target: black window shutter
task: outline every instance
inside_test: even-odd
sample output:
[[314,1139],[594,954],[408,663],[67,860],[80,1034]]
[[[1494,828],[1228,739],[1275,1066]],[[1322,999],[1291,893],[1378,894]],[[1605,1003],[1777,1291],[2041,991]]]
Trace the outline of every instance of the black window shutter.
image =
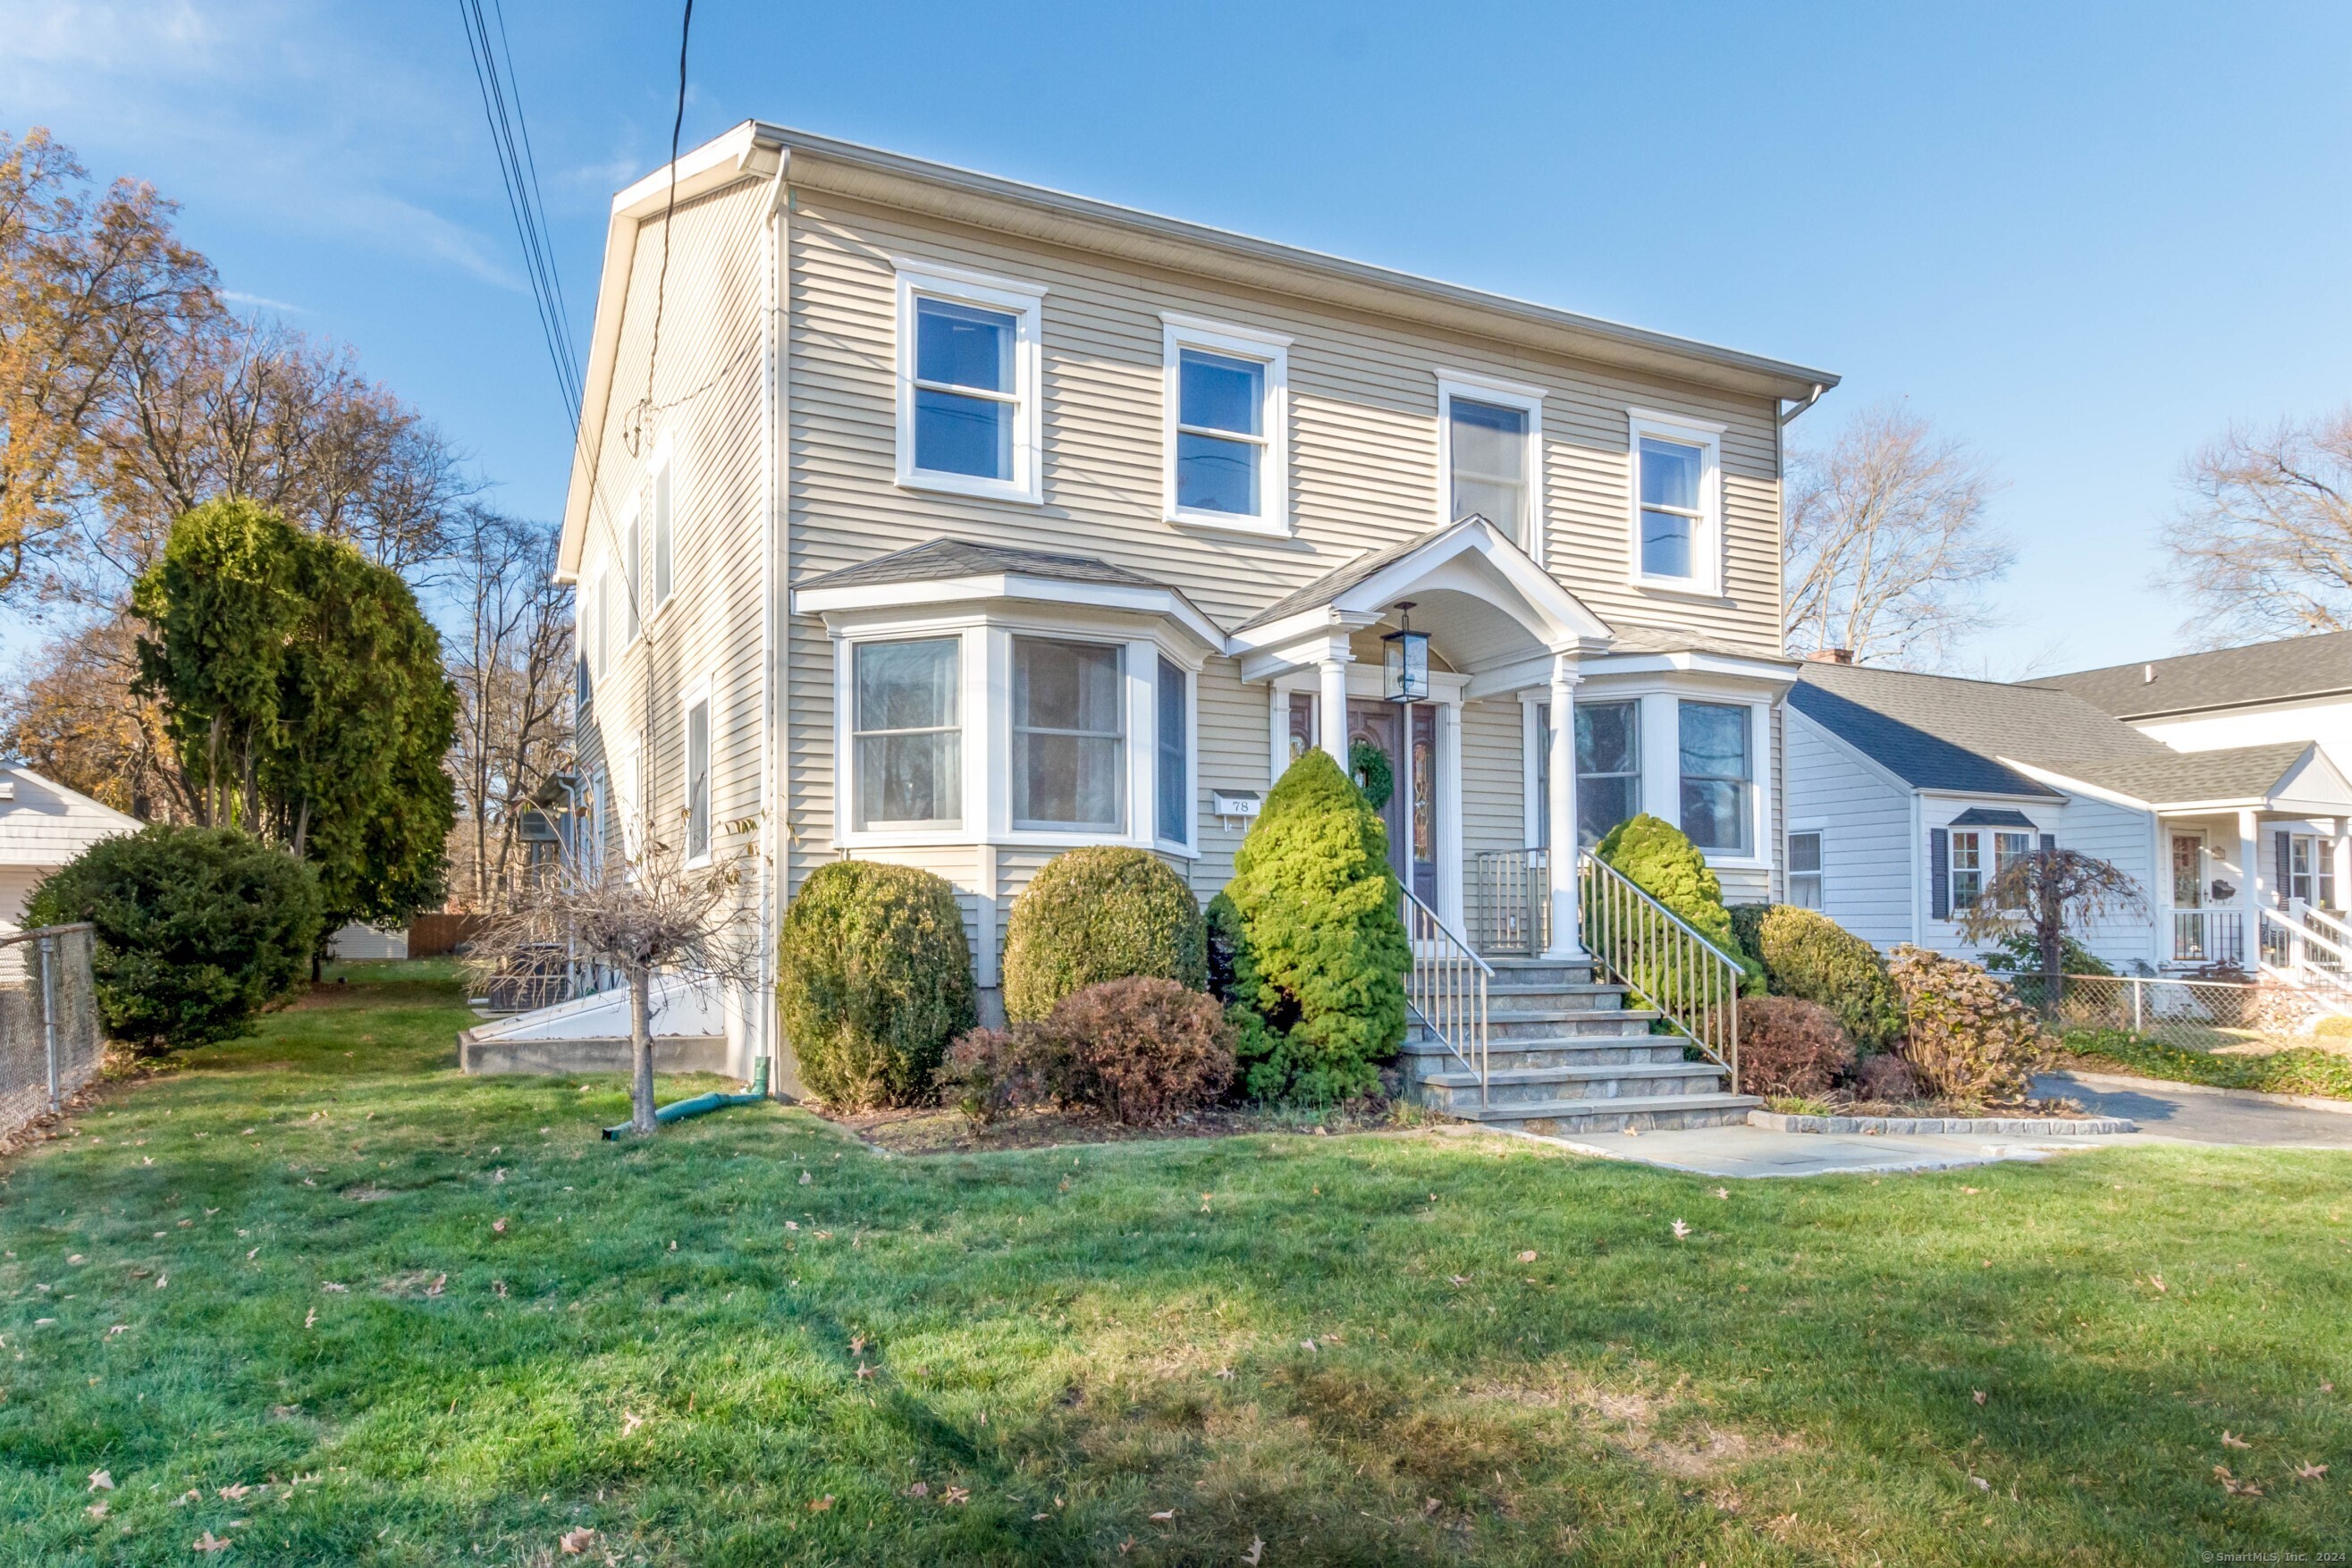
[[2290,836],[2285,832],[2280,831],[2273,834],[2275,880],[2274,897],[2277,907],[2283,910],[2289,906],[2292,891]]
[[2054,851],[2056,846],[2054,834],[2042,832],[2040,836],[2039,843],[2041,850],[2045,853]]
[[1948,834],[1946,829],[1930,829],[1928,837],[1931,891],[1931,912],[1934,919],[1948,920],[1950,914],[1950,885]]

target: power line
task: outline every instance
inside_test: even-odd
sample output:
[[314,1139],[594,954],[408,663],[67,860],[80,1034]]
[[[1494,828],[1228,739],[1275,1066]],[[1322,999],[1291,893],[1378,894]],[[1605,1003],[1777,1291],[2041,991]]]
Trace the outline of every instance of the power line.
[[529,140],[502,16],[492,0],[499,19],[496,43],[480,0],[457,0],[507,198],[522,252],[546,350],[554,373],[567,423],[576,424],[582,402],[582,374],[571,342],[553,249]]
[[675,214],[677,180],[677,167],[688,86],[688,68],[693,0],[685,0],[682,16],[676,105],[670,149],[668,190],[663,228],[662,258],[657,275],[656,305],[650,340],[646,393],[639,405],[640,414],[651,412],[666,296],[666,284]]

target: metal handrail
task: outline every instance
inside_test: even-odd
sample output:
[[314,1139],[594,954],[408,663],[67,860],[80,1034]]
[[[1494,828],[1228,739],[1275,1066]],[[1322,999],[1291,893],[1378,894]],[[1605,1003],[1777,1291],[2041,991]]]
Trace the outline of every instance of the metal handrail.
[[1475,929],[1478,946],[1484,951],[1537,955],[1548,948],[1549,918],[1549,851],[1542,847],[1480,852],[1474,858],[1477,888],[1477,920]]
[[[2342,977],[2352,965],[2352,947],[2315,931],[2301,920],[2266,906],[2257,906],[2258,931],[2256,949],[2258,968],[2308,991],[2326,991],[2336,1007],[2352,1006],[2352,985]],[[2272,925],[2277,927],[2284,962],[2273,963],[2268,956]],[[2306,954],[2315,947],[2335,960],[2332,965],[2313,963]]]
[[1408,889],[1402,889],[1402,914],[1412,955],[1405,979],[1408,1006],[1430,1034],[1477,1079],[1483,1109],[1486,1102],[1489,1072],[1487,988],[1495,971],[1432,910]]
[[1625,876],[1585,848],[1577,858],[1579,906],[1584,942],[1595,960],[1657,1012],[1668,1026],[1728,1071],[1731,1093],[1738,1092],[1738,991],[1746,970],[1739,961]]

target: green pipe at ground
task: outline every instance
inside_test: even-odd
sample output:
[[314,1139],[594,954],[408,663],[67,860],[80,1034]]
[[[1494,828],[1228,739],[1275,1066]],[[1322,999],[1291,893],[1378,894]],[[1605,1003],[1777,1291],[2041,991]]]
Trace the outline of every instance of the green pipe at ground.
[[[666,1124],[728,1108],[759,1103],[768,1099],[769,1058],[763,1055],[756,1063],[755,1073],[745,1092],[733,1094],[715,1092],[694,1097],[657,1108],[654,1115],[657,1124]],[[631,1123],[624,1123],[602,1130],[605,1141],[615,1141],[631,1131]]]

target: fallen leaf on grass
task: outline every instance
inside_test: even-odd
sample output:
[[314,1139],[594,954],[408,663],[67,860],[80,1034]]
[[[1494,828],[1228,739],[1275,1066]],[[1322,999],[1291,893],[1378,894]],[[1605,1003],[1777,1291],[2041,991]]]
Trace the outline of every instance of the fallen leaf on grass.
[[321,1289],[326,1292],[338,1293],[348,1293],[348,1285],[332,1281],[326,1281],[321,1283]]
[[227,1539],[215,1537],[208,1528],[192,1545],[192,1550],[199,1552],[211,1553],[226,1550],[233,1542]]
[[200,1500],[201,1493],[193,1488],[177,1498],[173,1500],[172,1506],[179,1507]]
[[1434,1497],[1426,1497],[1421,1511],[1424,1518],[1435,1514],[1442,1506],[1440,1500]]
[[2243,1449],[2252,1447],[2251,1443],[2225,1429],[2220,1440],[2224,1447]]
[[625,1413],[620,1436],[625,1438],[633,1434],[637,1428],[645,1424],[645,1418],[632,1412]]
[[89,1490],[114,1489],[114,1483],[108,1469],[103,1468],[91,1471],[88,1479]]
[[1683,1219],[1677,1218],[1672,1224],[1672,1233],[1678,1239],[1687,1238],[1692,1233],[1691,1228]]
[[1176,1510],[1171,1510],[1154,1512],[1148,1516],[1154,1521],[1164,1522],[1171,1521],[1175,1516]]
[[809,1510],[813,1512],[829,1511],[834,1507],[835,1498],[831,1493],[812,1501],[807,1505]]
[[93,1520],[103,1520],[110,1510],[110,1504],[103,1500],[87,1506],[86,1511]]
[[504,1234],[508,1227],[507,1218],[499,1217],[494,1221],[491,1229],[498,1234]]
[[564,1554],[583,1554],[596,1537],[596,1531],[591,1528],[582,1527],[566,1532],[559,1537],[559,1546]]
[[2218,1465],[2213,1468],[2214,1474],[2229,1495],[2259,1498],[2263,1495],[2260,1483],[2250,1479],[2242,1479],[2233,1477],[2226,1466]]
[[447,1275],[444,1273],[437,1276],[425,1292],[427,1297],[437,1297],[443,1293]]
[[812,1173],[806,1170],[802,1170],[798,1179],[799,1184],[811,1184],[813,1181]]
[[1988,1395],[1985,1391],[1974,1390],[1972,1394],[1973,1402],[1979,1406],[1985,1405],[1988,1401]]
[[1242,1562],[1246,1564],[1257,1565],[1261,1561],[1265,1542],[1254,1533],[1251,1548],[1243,1555]]
[[1518,1253],[1517,1261],[1524,1263],[1531,1263],[1538,1260],[1538,1254],[1530,1248]]
[[1720,1186],[1714,1190],[1713,1195],[1719,1200],[1727,1200],[1730,1194],[1727,1189]]
[[870,1379],[875,1373],[875,1369],[861,1361],[856,1368],[856,1379],[863,1380]]
[[1467,1276],[1454,1275],[1449,1277],[1451,1283],[1457,1287],[1465,1286],[1471,1282]]
[[305,1330],[314,1328],[318,1319],[317,1310],[314,1306],[307,1311],[305,1321]]
[[2161,1275],[2152,1273],[2149,1277],[2149,1283],[2154,1289],[2159,1293],[2167,1292],[2168,1288]]
[[950,1485],[944,1489],[942,1500],[946,1504],[956,1505],[968,1503],[970,1497],[969,1489],[960,1486]]
[[907,1489],[907,1495],[916,1499],[922,1499],[929,1495],[929,1489],[928,1483],[919,1480],[911,1484]]
[[237,1483],[230,1486],[218,1489],[218,1496],[225,1500],[236,1501],[242,1500],[253,1489],[243,1483]]
[[2296,1472],[2299,1479],[2309,1480],[2320,1479],[2326,1474],[2329,1467],[2324,1464],[2315,1465],[2306,1462],[2299,1467]]

